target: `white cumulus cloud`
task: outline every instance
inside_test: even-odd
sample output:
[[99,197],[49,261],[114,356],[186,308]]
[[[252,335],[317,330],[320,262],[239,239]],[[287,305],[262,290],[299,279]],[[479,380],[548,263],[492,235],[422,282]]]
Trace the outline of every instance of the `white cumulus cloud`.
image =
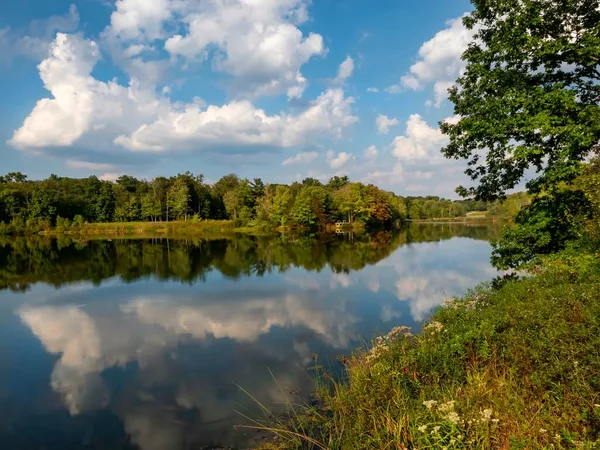
[[40,76],[53,98],[41,99],[9,142],[17,148],[66,147],[76,143],[83,146],[118,145],[135,151],[157,151],[187,149],[192,147],[233,145],[250,146],[291,147],[306,143],[320,133],[340,137],[344,129],[358,120],[352,113],[353,97],[345,97],[342,89],[330,89],[324,92],[303,111],[293,115],[283,113],[270,115],[247,100],[237,100],[221,106],[205,106],[200,100],[185,104],[171,102],[165,97],[158,97],[154,89],[142,86],[134,78],[126,88],[115,81],[101,82],[90,76],[100,56],[98,45],[77,35],[59,33],[48,56],[39,66]]
[[469,43],[473,41],[476,30],[467,30],[462,23],[462,18],[456,18],[447,22],[448,27],[440,31],[430,40],[422,44],[419,50],[419,60],[409,68],[409,72],[402,76],[399,84],[388,87],[387,91],[391,93],[398,93],[404,90],[419,90],[432,83],[436,107],[447,97],[447,90],[462,73],[466,65],[461,59],[461,55],[467,48]]
[[174,149],[186,149],[201,145],[221,146],[226,145],[251,146],[292,147],[308,143],[315,135],[323,133],[340,137],[344,129],[358,120],[352,113],[353,97],[346,98],[341,89],[332,89],[323,93],[304,111],[297,115],[280,114],[269,116],[264,110],[255,108],[249,101],[234,101],[223,106],[210,106],[206,108],[191,104],[186,105],[182,108],[173,107],[151,124],[145,124],[128,136],[123,135],[116,138],[114,142],[130,150],[159,152]]
[[115,10],[111,16],[110,32],[124,40],[152,40],[163,37],[163,26],[166,21],[171,18],[172,14],[171,10],[174,6],[175,2],[171,0],[118,0],[115,4]]
[[339,169],[345,166],[347,163],[355,158],[354,155],[350,154],[346,152],[342,152],[336,153],[331,150],[327,152],[327,157],[329,165],[332,169]]
[[153,91],[144,91],[139,89],[135,79],[126,88],[113,81],[107,83],[96,80],[90,75],[100,56],[98,45],[77,35],[58,33],[47,58],[41,62],[38,68],[45,88],[51,93],[53,98],[44,98],[38,101],[36,105],[21,127],[15,131],[9,143],[17,148],[63,147],[72,145],[85,135],[89,138],[88,144],[96,146],[122,132],[137,128],[146,121],[155,116],[166,103],[156,98]]
[[0,62],[10,63],[14,57],[26,57],[39,61],[45,58],[57,32],[72,32],[76,31],[79,25],[80,18],[76,5],[72,4],[64,15],[54,15],[42,20],[33,20],[27,29],[11,29],[10,27],[0,28]]
[[346,80],[352,76],[354,69],[354,60],[349,56],[348,56],[339,66],[336,78],[333,81],[338,84],[344,83]]
[[438,151],[448,142],[448,138],[442,134],[439,128],[432,128],[419,114],[412,114],[406,123],[406,130],[405,135],[396,137],[392,143],[392,154],[397,158],[404,161],[442,158]]
[[120,173],[108,172],[109,173],[104,173],[99,176],[98,178],[103,181],[109,181],[114,182],[120,177],[124,175],[124,173]]
[[[433,193],[445,195],[461,182],[463,169],[457,166],[457,162],[446,160],[440,153],[441,148],[448,143],[448,138],[442,134],[439,128],[431,126],[418,114],[412,114],[406,122],[406,129],[403,135],[396,136],[389,147],[390,153],[396,160],[395,164],[371,164],[366,167],[368,171],[362,178],[362,182],[392,187],[398,192],[405,193],[409,192],[421,194],[429,194]],[[458,115],[444,119],[445,122],[454,123],[459,119]],[[369,149],[364,152],[367,160]]]
[[79,169],[93,171],[105,171],[110,170],[114,167],[112,164],[88,162],[88,161],[75,160],[70,159],[66,161],[66,167],[74,169]]
[[376,125],[379,133],[384,134],[388,133],[390,128],[399,124],[398,119],[389,117],[385,115],[379,115],[376,120]]
[[308,164],[316,160],[318,156],[317,152],[312,151],[310,152],[302,152],[298,153],[294,156],[286,159],[282,162],[282,166],[286,166],[296,164]]
[[375,145],[371,145],[364,151],[364,155],[366,159],[371,161],[376,159],[378,155],[378,151]]
[[[287,93],[288,97],[300,97],[308,82],[299,69],[314,56],[325,54],[326,50],[321,35],[312,32],[305,36],[297,26],[308,19],[307,0],[258,1],[238,0],[225,1],[167,2],[163,7],[175,15],[186,32],[170,36],[165,43],[165,48],[173,57],[180,57],[189,62],[199,62],[211,58],[213,68],[234,76],[234,87],[238,90],[253,96]],[[140,0],[121,0],[137,4]]]

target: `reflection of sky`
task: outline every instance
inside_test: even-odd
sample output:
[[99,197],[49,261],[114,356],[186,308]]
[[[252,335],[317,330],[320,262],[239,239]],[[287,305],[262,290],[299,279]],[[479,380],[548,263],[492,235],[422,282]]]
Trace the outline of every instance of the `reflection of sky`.
[[232,425],[243,420],[233,412],[247,407],[252,402],[238,389],[238,384],[268,405],[282,402],[289,394],[272,379],[287,387],[307,391],[311,382],[306,372],[313,352],[329,356],[400,324],[416,327],[447,297],[457,295],[496,274],[488,263],[490,248],[487,242],[456,238],[446,241],[406,245],[375,265],[347,274],[335,274],[327,270],[316,273],[293,267],[287,273],[230,280],[213,271],[207,275],[206,281],[192,286],[175,282],[162,283],[151,279],[125,285],[114,278],[96,288],[87,283],[76,283],[57,290],[39,284],[24,294],[0,293],[2,321],[0,356],[4,363],[0,368],[0,403],[6,413],[0,423],[0,432],[10,422],[26,421],[30,415],[62,410],[70,417],[60,425],[66,433],[93,433],[79,430],[77,423],[118,418],[134,443],[144,450],[179,449],[186,443],[239,445],[242,436],[232,432]]

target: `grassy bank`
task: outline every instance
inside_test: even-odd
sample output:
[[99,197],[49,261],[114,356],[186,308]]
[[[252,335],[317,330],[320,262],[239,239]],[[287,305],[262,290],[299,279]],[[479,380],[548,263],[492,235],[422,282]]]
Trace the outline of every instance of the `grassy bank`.
[[[234,233],[240,231],[234,227],[233,221],[210,221],[182,221],[160,222],[129,222],[107,223],[88,223],[78,226],[56,227],[41,231],[40,234],[47,235],[64,235],[105,236],[169,235],[186,236],[221,235]],[[241,230],[248,232],[251,230]]]
[[[199,237],[216,235],[220,236],[240,233],[258,236],[270,235],[280,233],[302,233],[310,230],[300,226],[289,226],[270,229],[252,222],[245,226],[237,226],[233,220],[197,220],[161,222],[130,222],[88,223],[78,224],[61,218],[54,227],[46,221],[18,225],[0,223],[0,236],[23,235],[35,235],[54,236],[67,235],[91,237],[129,236],[134,237],[150,236]],[[346,232],[365,232],[365,227],[364,223],[356,222],[339,230]],[[324,228],[321,232],[332,233],[338,231],[334,224]]]
[[408,220],[412,222],[423,223],[442,222],[461,223],[479,223],[502,222],[506,222],[510,220],[509,217],[505,217],[493,215],[491,215],[484,211],[482,212],[477,211],[477,212],[468,213],[464,216],[452,217],[430,218],[424,219],[414,219]]
[[375,341],[369,350],[358,352],[344,362],[344,378],[335,382],[329,373],[321,372],[313,405],[293,409],[290,420],[267,420],[263,426],[276,430],[276,439],[264,448],[301,449],[543,449],[600,448],[600,253],[573,249],[546,259],[532,270],[533,277],[508,281],[495,289],[490,286],[480,288],[460,299],[449,299],[416,336],[408,329],[398,328]]

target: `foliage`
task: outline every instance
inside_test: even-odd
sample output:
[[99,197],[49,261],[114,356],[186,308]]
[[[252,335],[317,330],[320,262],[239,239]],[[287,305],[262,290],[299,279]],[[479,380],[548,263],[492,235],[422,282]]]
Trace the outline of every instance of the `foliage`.
[[533,269],[538,276],[505,282],[497,291],[483,285],[461,299],[449,299],[415,337],[405,326],[375,340],[372,347],[343,360],[344,374],[341,380],[319,367],[320,383],[312,403],[293,410],[288,420],[268,418],[264,425],[277,434],[270,448],[293,449],[318,448],[336,450],[397,448],[464,449],[524,448],[597,448],[600,443],[600,359],[596,356],[600,342],[600,265],[596,255],[581,247],[545,258]]
[[80,227],[84,224],[85,220],[84,220],[83,216],[78,214],[73,218],[72,225],[74,227]]
[[497,246],[493,260],[501,267],[517,267],[538,255],[560,250],[568,241],[581,236],[581,217],[591,201],[585,190],[591,191],[591,184],[580,183],[581,193],[566,192],[579,176],[585,161],[600,145],[600,72],[598,68],[600,49],[600,11],[595,0],[568,0],[557,2],[534,0],[472,0],[475,10],[463,19],[465,26],[475,32],[475,39],[462,56],[467,68],[449,92],[458,121],[440,123],[442,132],[449,136],[450,142],[442,151],[446,157],[469,161],[466,173],[477,183],[471,188],[458,187],[457,191],[464,196],[472,196],[479,200],[491,201],[504,198],[506,191],[516,187],[525,174],[538,173],[526,184],[533,202],[516,216],[517,229],[509,230]]
[[469,189],[460,188],[460,192],[485,200],[493,200],[518,184],[529,166],[541,173],[527,184],[531,193],[537,193],[554,188],[561,182],[574,180],[579,171],[579,165],[600,142],[600,74],[598,67],[600,48],[600,11],[595,0],[568,0],[557,2],[533,0],[472,0],[476,10],[462,20],[468,29],[476,30],[476,37],[463,56],[467,68],[450,92],[450,98],[460,119],[456,124],[442,123],[442,131],[450,137],[450,143],[442,152],[449,158],[467,159],[470,163],[466,173],[479,184]]
[[63,218],[59,216],[56,219],[56,229],[59,231],[65,231],[71,228],[71,221],[67,218]]
[[492,263],[502,269],[515,268],[534,259],[538,255],[549,254],[562,250],[569,241],[580,238],[581,225],[587,220],[592,219],[590,205],[582,191],[578,190],[561,190],[549,195],[536,197],[531,204],[527,206],[518,213],[515,219],[517,227],[507,229],[499,242],[494,243],[494,251],[492,255]]
[[178,177],[174,182],[168,191],[166,203],[168,211],[167,217],[171,216],[178,220],[186,220],[189,212],[190,192],[188,187],[184,180]]
[[589,214],[592,219],[586,222],[584,226],[583,234],[593,241],[600,241],[600,215],[600,158],[595,158],[590,161],[590,163],[583,166],[581,174],[574,182],[574,188],[580,190],[584,194],[590,209]]

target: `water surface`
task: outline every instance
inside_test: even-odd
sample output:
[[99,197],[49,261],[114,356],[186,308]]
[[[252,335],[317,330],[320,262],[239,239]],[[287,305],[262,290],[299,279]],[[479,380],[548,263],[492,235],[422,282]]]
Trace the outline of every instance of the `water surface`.
[[233,429],[246,421],[240,413],[257,416],[257,407],[244,390],[271,408],[285,401],[290,392],[310,393],[313,356],[335,369],[337,356],[398,325],[418,327],[445,298],[456,296],[497,274],[489,264],[490,248],[488,238],[496,231],[486,227],[442,224],[416,226],[398,233],[382,232],[373,235],[289,238],[252,238],[245,236],[218,241],[157,239],[74,241],[67,239],[17,239],[0,241],[0,441],[5,449],[126,449],[159,450],[199,449],[220,446],[245,447],[254,436],[253,432]]

